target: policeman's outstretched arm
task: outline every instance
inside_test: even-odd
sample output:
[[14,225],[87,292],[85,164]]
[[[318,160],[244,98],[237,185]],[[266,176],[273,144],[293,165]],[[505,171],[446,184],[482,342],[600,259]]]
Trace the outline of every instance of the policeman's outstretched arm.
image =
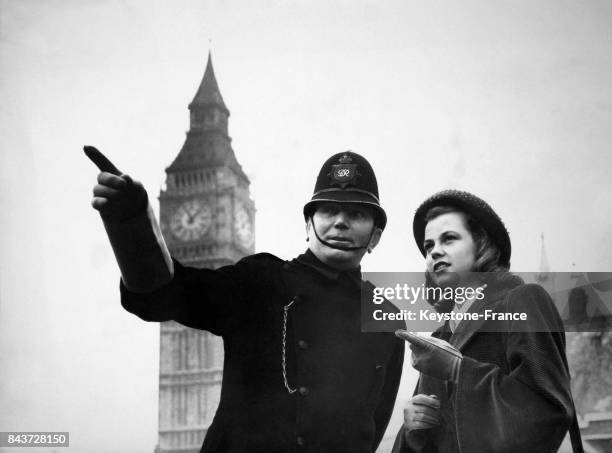
[[173,264],[148,199],[146,191],[141,183],[133,180],[129,175],[121,173],[110,160],[94,147],[85,145],[84,151],[87,156],[100,170],[93,192],[92,207],[99,211],[121,272],[123,282],[130,291],[144,293],[160,288],[173,279]]

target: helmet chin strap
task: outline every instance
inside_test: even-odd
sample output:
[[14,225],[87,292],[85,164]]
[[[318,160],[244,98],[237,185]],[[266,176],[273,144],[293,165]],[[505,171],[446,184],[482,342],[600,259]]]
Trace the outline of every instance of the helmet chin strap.
[[319,236],[315,226],[314,219],[312,215],[310,217],[311,224],[315,235],[318,241],[324,245],[330,248],[345,251],[355,251],[365,249],[367,249],[373,235],[376,226],[374,225],[365,246],[340,246],[332,244],[324,240]]

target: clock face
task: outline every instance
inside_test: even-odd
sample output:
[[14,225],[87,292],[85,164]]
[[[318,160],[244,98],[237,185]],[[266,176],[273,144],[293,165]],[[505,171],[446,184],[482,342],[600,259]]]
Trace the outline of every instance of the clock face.
[[191,200],[181,204],[170,219],[170,229],[175,237],[183,241],[191,241],[199,239],[206,233],[210,226],[212,219],[210,207],[206,203],[195,200]]
[[252,245],[254,237],[252,225],[251,220],[249,214],[245,208],[241,206],[238,206],[235,211],[234,216],[234,227],[236,235],[239,241],[243,246],[248,247]]

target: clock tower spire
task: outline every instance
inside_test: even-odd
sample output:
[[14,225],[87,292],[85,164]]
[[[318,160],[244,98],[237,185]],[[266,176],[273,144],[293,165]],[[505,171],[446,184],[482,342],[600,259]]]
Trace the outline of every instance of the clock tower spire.
[[191,111],[198,107],[209,105],[215,105],[224,111],[229,116],[229,112],[222,98],[214,72],[212,61],[211,53],[209,52],[207,63],[204,76],[193,100],[188,107]]
[[[254,220],[255,208],[249,192],[250,182],[236,158],[228,131],[229,111],[220,92],[209,53],[203,78],[193,99],[189,105],[189,128],[183,145],[170,166],[166,168],[166,187],[160,193],[160,225],[171,255],[184,264],[196,267],[217,268],[237,261],[244,256],[254,252]],[[199,453],[202,441],[216,411],[220,396],[223,361],[223,345],[221,339],[207,332],[190,329],[174,322],[166,322],[161,324],[160,347],[159,419],[159,440],[156,453]]]
[[228,133],[228,121],[230,114],[221,95],[214,71],[210,51],[203,78],[195,95],[188,107],[190,112],[190,123],[185,142],[179,153],[170,166],[166,169],[167,173],[181,172],[198,167],[206,167],[227,166],[248,185],[249,181],[241,166],[238,162],[231,146],[231,139]]

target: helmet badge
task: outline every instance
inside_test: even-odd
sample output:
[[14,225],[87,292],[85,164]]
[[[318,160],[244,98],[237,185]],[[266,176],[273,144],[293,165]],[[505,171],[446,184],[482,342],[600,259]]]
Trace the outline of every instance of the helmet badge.
[[356,184],[357,179],[360,175],[357,169],[357,164],[352,164],[353,159],[348,154],[344,154],[339,159],[337,164],[332,165],[332,170],[328,175],[330,178],[332,185],[338,185],[343,189],[350,184]]

